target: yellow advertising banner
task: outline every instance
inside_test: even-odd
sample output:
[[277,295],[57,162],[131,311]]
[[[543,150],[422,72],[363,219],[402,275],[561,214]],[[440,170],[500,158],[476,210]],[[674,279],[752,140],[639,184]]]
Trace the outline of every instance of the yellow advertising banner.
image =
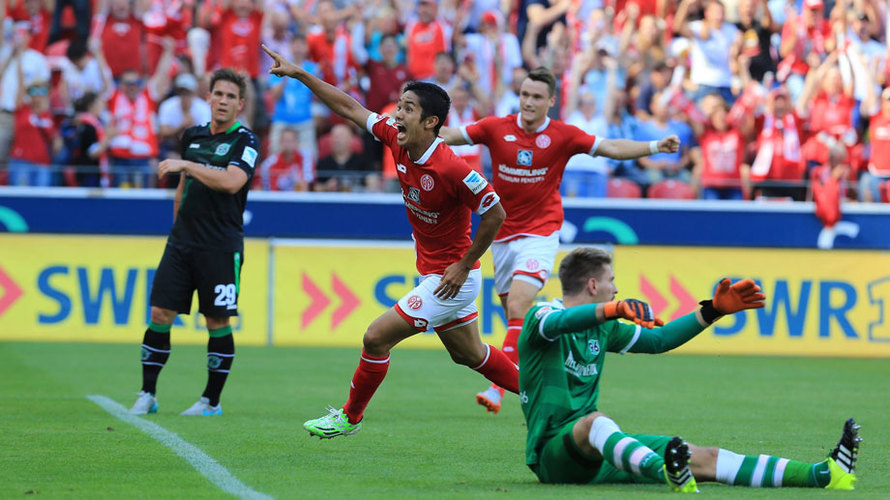
[[[0,340],[123,342],[140,342],[150,317],[148,298],[155,270],[163,252],[166,239],[161,237],[132,237],[0,234]],[[267,341],[268,242],[248,240],[245,244],[245,264],[241,274],[240,316],[232,321],[239,344],[264,345]],[[202,316],[197,313],[198,299],[194,296],[192,315],[179,315],[173,329],[173,342],[186,344],[204,344],[208,340]]]
[[[884,296],[890,299],[890,266],[890,256],[883,252],[623,246],[615,248],[615,268],[620,297],[645,299],[666,322],[697,309],[698,301],[712,297],[715,285],[724,276],[736,279],[751,278],[760,283],[767,297],[765,308],[724,318],[677,351],[691,353],[866,357],[890,357],[890,319],[885,319]],[[362,336],[370,322],[412,289],[416,281],[413,248],[337,242],[330,245],[308,243],[275,247],[274,310],[273,332],[276,345],[315,345],[360,346]],[[483,289],[478,300],[480,331],[484,341],[500,347],[506,327],[495,287],[488,253],[483,259]],[[424,347],[442,346],[434,334],[424,333],[406,341],[405,346]],[[541,292],[541,298],[559,297],[559,282],[554,277]],[[566,250],[557,257],[557,267]]]
[[890,357],[890,319],[887,315],[890,293],[890,253],[868,251],[651,247],[624,246],[616,249],[615,268],[620,297],[635,297],[648,302],[663,320],[668,321],[695,309],[699,300],[711,298],[716,285],[724,276],[733,279],[751,278],[761,285],[766,296],[765,307],[722,318],[713,326],[678,350],[685,353],[790,355],[795,356]]

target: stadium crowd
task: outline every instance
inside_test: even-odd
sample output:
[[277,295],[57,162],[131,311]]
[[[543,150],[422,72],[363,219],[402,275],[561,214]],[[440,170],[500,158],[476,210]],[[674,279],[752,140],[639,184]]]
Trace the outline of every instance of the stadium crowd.
[[[262,43],[347,92],[373,111],[391,112],[405,81],[433,81],[448,90],[453,102],[447,126],[456,128],[492,114],[499,116],[519,112],[518,88],[528,69],[546,65],[558,78],[558,93],[551,115],[598,136],[649,141],[676,133],[682,140],[681,150],[630,161],[578,155],[568,164],[562,185],[564,197],[629,197],[731,199],[773,198],[805,200],[830,183],[851,201],[887,201],[890,176],[890,87],[884,88],[888,75],[887,2],[880,0],[150,0],[0,0],[4,15],[0,61],[0,185],[61,186],[171,187],[176,178],[158,180],[154,174],[159,160],[179,157],[179,136],[187,127],[209,121],[210,109],[205,100],[211,70],[231,66],[252,80],[241,122],[256,131],[265,146],[253,187],[262,190],[385,192],[399,189],[391,156],[370,135],[328,112],[299,81],[268,75],[270,61],[259,49]],[[476,145],[455,146],[456,152],[489,177],[492,169],[486,148]]]

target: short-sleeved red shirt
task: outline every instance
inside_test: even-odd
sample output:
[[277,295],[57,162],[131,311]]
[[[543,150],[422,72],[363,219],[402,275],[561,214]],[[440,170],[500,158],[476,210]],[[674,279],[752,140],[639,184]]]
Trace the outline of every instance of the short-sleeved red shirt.
[[[420,275],[441,274],[451,264],[461,259],[471,246],[471,212],[482,214],[501,200],[482,174],[473,170],[450,149],[441,138],[437,138],[417,161],[411,160],[406,149],[397,144],[396,137],[398,132],[391,118],[372,113],[367,122],[367,130],[383,143],[391,148],[409,221],[413,229],[417,257],[416,266]],[[473,268],[480,267],[478,260]]]
[[519,114],[502,117],[489,117],[460,129],[466,140],[473,144],[482,144],[489,148],[492,161],[492,181],[496,190],[502,197],[502,204],[507,213],[507,217],[499,232],[496,241],[505,241],[527,235],[549,235],[560,229],[564,218],[559,187],[566,164],[574,154],[594,154],[597,138],[572,125],[547,118],[543,125],[533,133],[526,133],[521,126]]

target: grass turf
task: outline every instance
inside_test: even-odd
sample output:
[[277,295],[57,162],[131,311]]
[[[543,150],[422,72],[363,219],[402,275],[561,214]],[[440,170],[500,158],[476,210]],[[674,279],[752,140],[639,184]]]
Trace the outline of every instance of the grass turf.
[[[551,486],[539,484],[524,464],[525,427],[516,396],[509,395],[499,416],[488,415],[473,402],[473,394],[487,385],[478,374],[452,364],[445,351],[395,350],[389,375],[370,406],[360,435],[323,441],[308,438],[300,423],[324,413],[326,404],[342,405],[358,358],[358,349],[240,347],[223,397],[225,416],[211,419],[178,417],[178,413],[196,400],[205,385],[204,348],[174,345],[173,354],[159,381],[160,414],[146,417],[210,454],[248,487],[278,498],[401,498],[414,497],[563,498],[595,495],[601,498],[658,498],[669,493],[664,485]],[[890,405],[890,374],[886,360],[857,360],[661,355],[610,355],[604,373],[600,405],[627,432],[679,435],[698,445],[718,445],[743,454],[770,454],[808,461],[821,460],[837,441],[844,420],[853,415],[862,426],[863,444],[855,498],[887,498],[890,491],[890,432],[886,413]],[[46,497],[89,498],[221,498],[223,493],[169,449],[85,399],[87,394],[102,394],[130,407],[141,382],[138,345],[0,343],[0,498],[16,497],[30,493]],[[723,498],[814,498],[845,493],[797,489],[759,490],[710,484],[699,485],[703,494]]]

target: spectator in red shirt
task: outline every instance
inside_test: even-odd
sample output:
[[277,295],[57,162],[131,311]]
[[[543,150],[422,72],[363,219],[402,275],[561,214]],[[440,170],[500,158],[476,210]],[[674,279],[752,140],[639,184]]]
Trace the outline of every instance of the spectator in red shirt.
[[342,20],[344,15],[337,12],[335,5],[329,0],[323,0],[318,3],[317,12],[320,28],[313,29],[307,34],[306,39],[309,49],[309,59],[320,65],[324,81],[344,90],[348,93],[352,91],[355,84],[356,61],[351,48],[352,44],[351,37]]
[[133,4],[130,0],[111,0],[109,9],[107,13],[100,15],[98,22],[99,35],[102,41],[102,47],[105,58],[114,78],[118,79],[127,70],[143,73],[146,69],[145,64],[145,30],[139,13],[134,11]]
[[16,132],[9,158],[9,185],[24,186],[38,186],[45,187],[55,184],[51,169],[52,157],[61,148],[61,139],[55,132],[55,128],[49,109],[48,86],[44,83],[37,83],[25,88],[23,82],[24,78],[20,76],[18,93],[16,98],[15,125]]
[[781,35],[781,44],[779,50],[780,61],[777,71],[777,81],[786,82],[792,99],[797,99],[802,89],[805,77],[810,68],[818,65],[820,59],[834,49],[835,43],[831,36],[831,26],[824,17],[824,7],[823,0],[804,0],[802,9],[799,15],[793,15],[789,17],[784,25]]
[[12,19],[17,22],[22,21],[27,22],[30,31],[31,37],[29,48],[44,53],[48,44],[51,16],[49,3],[42,0],[22,0],[10,13]]
[[771,92],[767,100],[762,128],[758,136],[756,149],[757,153],[751,168],[751,178],[753,183],[763,183],[759,187],[761,195],[767,197],[789,197],[795,201],[804,201],[806,190],[803,184],[805,166],[801,152],[801,123],[799,118],[795,116],[787,89],[780,87]]
[[309,183],[313,181],[313,176],[311,160],[303,158],[298,149],[299,141],[297,131],[292,128],[286,128],[281,131],[280,140],[280,150],[276,153],[271,154],[263,161],[254,177],[253,188],[271,191],[307,191]]
[[808,167],[828,163],[829,148],[838,142],[849,148],[855,145],[858,138],[852,122],[852,113],[857,104],[853,98],[853,82],[845,85],[836,62],[837,56],[835,52],[818,67],[810,70],[802,93],[797,102],[797,114],[802,119],[809,119],[809,131],[811,135],[804,144],[803,153]]
[[254,0],[224,0],[223,5],[223,10],[218,33],[220,37],[213,42],[220,44],[220,67],[230,67],[239,71],[245,72],[255,81],[259,75],[259,49],[262,33],[263,15],[262,4]]
[[399,64],[397,60],[399,47],[395,36],[388,34],[382,37],[379,48],[382,58],[380,62],[369,59],[365,64],[366,72],[369,79],[369,86],[366,95],[366,103],[369,109],[381,109],[391,102],[397,101],[403,84],[413,79],[412,75],[404,64]]
[[699,147],[692,151],[694,166],[692,175],[693,185],[700,187],[700,198],[710,200],[743,200],[750,191],[748,183],[750,167],[744,163],[746,148],[746,140],[738,129],[730,127],[728,121],[729,106],[722,100],[712,108],[709,120],[699,138]]
[[435,0],[418,0],[416,18],[408,24],[405,31],[407,40],[407,65],[411,73],[419,80],[427,79],[433,76],[435,72],[434,65],[435,55],[441,52],[451,50],[452,28],[442,20],[438,18],[438,6]]
[[890,88],[885,88],[878,97],[874,85],[869,85],[866,98],[861,105],[862,115],[869,117],[869,130],[870,152],[866,170],[860,176],[858,189],[860,201],[869,202],[878,202],[882,200],[880,193],[880,187],[890,179]]

